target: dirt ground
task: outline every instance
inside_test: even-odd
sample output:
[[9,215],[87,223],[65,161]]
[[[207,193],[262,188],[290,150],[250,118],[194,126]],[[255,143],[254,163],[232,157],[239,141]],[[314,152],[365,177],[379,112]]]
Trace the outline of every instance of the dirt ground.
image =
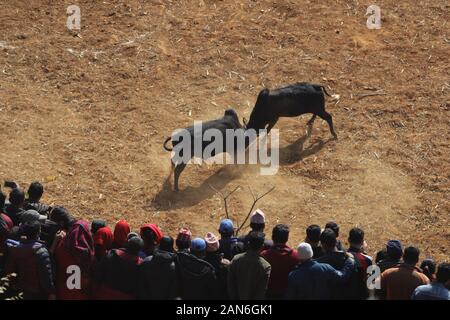
[[[275,190],[256,205],[266,213],[269,231],[276,223],[288,223],[292,228],[290,244],[295,245],[304,239],[306,226],[315,223],[322,226],[332,219],[341,225],[343,242],[351,227],[358,226],[365,230],[370,253],[374,254],[389,238],[398,238],[406,244],[418,245],[424,256],[448,260],[450,244],[449,212],[450,60],[450,3],[446,0],[402,1],[375,1],[381,8],[382,26],[381,30],[368,30],[364,14],[373,1],[267,1],[231,0],[123,1],[76,1],[81,9],[81,30],[77,35],[66,28],[67,9],[71,1],[1,1],[0,20],[0,179],[13,179],[24,187],[34,180],[43,181],[46,189],[45,202],[65,205],[74,215],[88,219],[105,218],[111,227],[118,219],[126,218],[136,230],[142,222],[154,222],[173,236],[181,226],[188,225],[196,236],[217,229],[219,221],[225,214],[222,200],[208,185],[225,192],[242,186],[229,200],[230,216],[241,223],[253,202],[248,187],[260,194],[274,186]],[[280,132],[280,170],[276,176],[260,176],[257,166],[225,166],[217,165],[189,166],[182,174],[179,194],[171,190],[169,153],[162,148],[163,141],[176,129],[191,125],[194,120],[208,120],[221,117],[225,108],[233,107],[241,117],[248,117],[262,87],[272,88],[297,81],[309,81],[326,85],[328,92],[341,95],[339,102],[327,98],[327,109],[333,116],[339,140],[332,140],[325,121],[317,119],[310,140],[304,138],[307,116],[280,120],[276,127]]]

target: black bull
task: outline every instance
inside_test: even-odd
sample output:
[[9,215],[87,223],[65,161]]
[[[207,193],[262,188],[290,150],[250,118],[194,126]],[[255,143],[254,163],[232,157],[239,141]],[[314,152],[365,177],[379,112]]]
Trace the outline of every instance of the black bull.
[[[202,137],[207,129],[215,129],[221,132],[223,139],[223,152],[228,152],[232,150],[227,150],[227,145],[225,137],[227,129],[237,130],[238,129],[243,129],[243,127],[240,123],[236,111],[232,109],[227,109],[222,118],[202,123]],[[179,190],[178,185],[179,177],[185,168],[187,163],[184,160],[176,163],[171,159],[172,169],[174,172],[174,188],[177,192]],[[183,140],[174,141],[171,136],[165,140],[164,145],[165,150],[172,151],[179,143],[183,143]],[[191,149],[191,156],[198,156],[194,154],[194,140],[199,138],[194,136],[194,125],[184,129],[189,132]],[[200,140],[202,142],[201,151],[203,152],[208,145],[215,141],[212,138],[212,141],[203,141],[200,136]],[[237,137],[235,137],[234,146],[234,152],[236,152],[238,144],[237,141]],[[167,147],[166,144],[172,139],[172,149]],[[179,155],[181,158],[183,155],[182,150]],[[215,151],[210,155],[215,156]],[[246,140],[245,147],[248,143]]]
[[328,122],[331,134],[337,139],[337,136],[333,127],[332,116],[325,111],[325,100],[324,93],[330,96],[322,85],[302,82],[271,90],[263,89],[259,94],[255,106],[250,116],[249,122],[244,124],[247,129],[267,129],[268,133],[272,129],[280,117],[295,117],[303,114],[310,113],[314,114],[308,122],[309,133],[317,116]]

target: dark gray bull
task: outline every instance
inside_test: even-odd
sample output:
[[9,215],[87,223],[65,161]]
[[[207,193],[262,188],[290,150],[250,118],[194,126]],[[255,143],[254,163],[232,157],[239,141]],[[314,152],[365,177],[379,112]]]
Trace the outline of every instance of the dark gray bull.
[[[223,146],[223,152],[227,152],[226,139],[226,130],[231,129],[236,130],[244,127],[240,123],[236,111],[232,109],[227,109],[224,114],[222,118],[202,123],[202,137],[206,130],[211,129],[215,129],[219,130],[222,134]],[[187,163],[182,162],[176,163],[171,158],[172,168],[174,175],[174,189],[179,192],[178,184],[179,178],[182,172],[185,168]],[[168,151],[172,151],[178,144],[183,142],[183,140],[179,141],[173,141],[171,136],[165,140],[163,147]],[[191,145],[191,156],[198,156],[194,154],[194,139],[198,137],[194,137],[194,125],[184,129],[190,133]],[[215,140],[210,141],[202,141],[202,155],[205,148]],[[173,148],[168,148],[166,145],[171,139]],[[235,151],[236,153],[237,145],[237,141],[234,141]],[[180,152],[180,156],[184,156],[182,152]],[[214,151],[212,156],[216,155]]]
[[294,117],[309,113],[313,114],[312,118],[308,121],[308,132],[310,133],[314,122],[317,116],[327,121],[332,135],[337,138],[336,134],[333,127],[332,116],[325,111],[325,100],[324,93],[330,96],[326,91],[324,86],[316,84],[302,82],[271,90],[267,89],[260,90],[256,103],[252,112],[248,124],[244,118],[244,124],[247,129],[267,129],[268,133],[273,128],[280,117]]

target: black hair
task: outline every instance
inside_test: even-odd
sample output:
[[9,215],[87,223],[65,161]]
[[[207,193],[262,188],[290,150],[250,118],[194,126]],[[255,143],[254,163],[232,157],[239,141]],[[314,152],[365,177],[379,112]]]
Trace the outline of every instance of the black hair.
[[288,240],[290,231],[288,226],[284,224],[278,224],[273,228],[272,233],[272,240],[276,243],[280,243],[285,244]]
[[191,244],[191,240],[187,241],[179,239],[178,240],[177,238],[175,242],[178,249],[179,250],[189,249]]
[[350,244],[362,244],[364,241],[364,232],[362,229],[355,227],[356,228],[352,228],[349,233],[349,237],[348,240]]
[[254,231],[263,232],[263,231],[265,227],[265,223],[250,223],[250,227],[252,231]]
[[316,225],[310,225],[306,230],[306,234],[309,241],[315,242],[319,242],[320,240],[321,230],[320,226]]
[[91,232],[93,236],[99,229],[107,226],[107,225],[106,221],[97,219],[94,219],[91,224]]
[[138,236],[134,236],[129,239],[128,240],[125,246],[126,251],[131,254],[134,255],[138,255],[141,250],[143,250],[144,246],[144,242],[142,238]]
[[42,184],[40,182],[36,181],[35,181],[30,184],[30,185],[27,192],[30,199],[39,201],[42,196],[44,192],[44,188]]
[[413,264],[415,265],[419,260],[420,252],[418,248],[411,246],[404,248],[403,261],[408,264]]
[[141,232],[141,236],[144,241],[148,241],[148,243],[153,244],[155,243],[156,239],[156,235],[154,231],[150,228],[146,228]]
[[57,206],[52,209],[50,213],[50,220],[56,223],[62,227],[63,229],[68,230],[71,225],[75,222],[75,220],[68,211],[67,209],[61,206]]
[[165,251],[170,252],[174,252],[173,243],[174,245],[174,240],[172,237],[168,236],[163,236],[161,240],[159,245],[159,249]]
[[263,247],[265,238],[265,234],[263,232],[259,231],[251,231],[248,236],[248,245],[249,249],[257,251],[256,250],[262,249],[261,248]]
[[330,221],[332,222],[328,222],[325,226],[325,229],[329,228],[330,229],[334,231],[336,235],[336,238],[339,237],[339,227],[337,223],[333,221]]
[[322,245],[322,247],[328,248],[332,248],[336,246],[337,241],[335,232],[331,229],[330,228],[326,228],[321,234],[320,237],[320,241]]
[[440,283],[444,284],[448,281],[450,280],[450,263],[441,263],[438,267],[438,269],[436,275],[436,280]]
[[378,251],[376,255],[375,262],[376,263],[377,263],[387,258],[388,258],[387,250],[385,249]]
[[432,280],[432,276],[436,273],[436,263],[434,260],[430,259],[427,259],[423,260],[420,266],[420,267],[425,275],[431,280]]
[[14,206],[18,206],[22,205],[25,199],[25,195],[23,191],[19,188],[13,188],[10,193],[9,198],[10,203]]
[[41,223],[40,225],[39,221],[31,221],[25,223],[20,226],[21,234],[25,236],[28,239],[35,239],[39,237],[41,230]]

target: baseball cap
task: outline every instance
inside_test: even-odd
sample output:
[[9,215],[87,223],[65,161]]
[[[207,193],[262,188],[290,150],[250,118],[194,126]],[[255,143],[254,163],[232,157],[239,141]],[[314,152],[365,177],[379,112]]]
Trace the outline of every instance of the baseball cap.
[[204,251],[206,248],[206,244],[205,240],[204,240],[200,238],[194,238],[191,242],[191,250],[194,251]]

